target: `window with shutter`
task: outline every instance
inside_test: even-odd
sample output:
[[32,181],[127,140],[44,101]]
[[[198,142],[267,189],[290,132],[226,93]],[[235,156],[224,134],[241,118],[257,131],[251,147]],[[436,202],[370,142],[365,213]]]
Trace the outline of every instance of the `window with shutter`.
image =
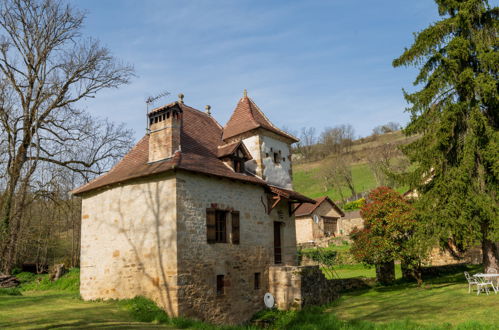
[[233,212],[232,213],[232,244],[240,244],[240,217],[239,212],[235,211]]
[[220,210],[216,210],[215,213],[215,242],[218,243],[226,243],[227,241],[227,222],[226,224],[227,211]]
[[216,241],[216,218],[215,213],[216,215],[216,210],[212,209],[208,209],[206,210],[207,214],[206,220],[207,232],[207,242],[210,243],[215,243]]

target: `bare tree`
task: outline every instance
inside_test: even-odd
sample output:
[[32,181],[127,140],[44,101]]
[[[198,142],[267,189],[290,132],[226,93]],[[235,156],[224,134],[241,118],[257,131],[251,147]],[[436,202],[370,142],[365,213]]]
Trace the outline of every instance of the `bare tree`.
[[95,40],[82,37],[81,30],[85,15],[59,0],[3,0],[0,4],[0,123],[2,129],[2,148],[7,151],[0,160],[3,171],[4,184],[0,204],[0,252],[3,271],[10,272],[16,255],[17,239],[22,223],[22,216],[33,181],[37,176],[37,170],[42,163],[51,163],[81,173],[84,178],[101,173],[106,168],[130,145],[130,132],[108,122],[97,121],[77,107],[78,101],[93,96],[99,91],[106,88],[114,88],[127,83],[133,74],[133,70],[130,66],[119,63],[110,53]]
[[394,175],[408,168],[408,160],[402,154],[400,150],[396,145],[390,143],[386,143],[381,145],[367,155],[368,164],[374,176],[378,186],[383,186],[396,187],[396,182]]
[[303,127],[301,131],[300,140],[300,141],[297,146],[298,151],[299,151],[306,160],[310,160],[312,158],[313,154],[313,148],[317,141],[316,136],[316,131],[314,127],[309,127],[307,128]]
[[397,131],[401,129],[401,125],[399,123],[393,122],[388,122],[387,124],[376,126],[373,130],[373,135],[379,135]]
[[319,140],[322,146],[323,157],[333,154],[339,154],[349,152],[353,143],[355,133],[353,126],[349,125],[339,125],[332,128],[330,127],[326,127],[321,134]]
[[350,192],[352,197],[356,195],[356,193],[351,168],[342,155],[333,158],[329,158],[327,164],[323,168],[321,172],[321,178],[322,176],[325,192],[330,188],[336,189],[340,193],[340,198],[344,201],[345,199],[342,190],[345,186]]

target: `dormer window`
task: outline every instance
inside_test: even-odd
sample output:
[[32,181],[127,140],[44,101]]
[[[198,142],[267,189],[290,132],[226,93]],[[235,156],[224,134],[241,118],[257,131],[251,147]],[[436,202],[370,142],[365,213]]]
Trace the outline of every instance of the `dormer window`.
[[244,173],[244,160],[240,158],[234,158],[233,161],[233,168],[235,172],[240,173]]
[[237,173],[245,173],[245,162],[252,159],[251,155],[241,141],[225,145],[219,147],[218,152],[218,156],[225,164],[233,169]]

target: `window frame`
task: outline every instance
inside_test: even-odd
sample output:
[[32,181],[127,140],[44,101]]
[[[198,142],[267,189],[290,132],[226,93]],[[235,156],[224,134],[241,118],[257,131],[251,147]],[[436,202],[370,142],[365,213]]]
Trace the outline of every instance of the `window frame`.
[[225,275],[223,274],[220,274],[216,275],[216,295],[219,296],[224,296],[225,294]]
[[254,275],[254,290],[260,290],[261,288],[261,273],[259,272],[255,272]]
[[229,213],[225,210],[222,210],[216,209],[215,212],[215,243],[227,243],[227,213]]

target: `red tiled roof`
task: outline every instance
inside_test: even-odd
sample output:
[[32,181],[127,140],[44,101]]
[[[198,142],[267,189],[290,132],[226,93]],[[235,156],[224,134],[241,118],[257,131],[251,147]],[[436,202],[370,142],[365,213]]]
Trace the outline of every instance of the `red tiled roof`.
[[227,139],[260,127],[264,128],[274,133],[296,142],[300,141],[297,138],[285,132],[274,126],[258,107],[248,96],[243,96],[239,101],[231,117],[223,130],[223,140]]
[[243,152],[248,160],[252,159],[252,157],[250,153],[242,142],[243,141],[238,141],[231,143],[220,146],[218,146],[218,157],[221,158],[231,155],[240,147],[241,147]]
[[[270,185],[268,185],[268,187],[271,192],[281,196],[292,201],[297,201],[305,203],[311,203],[315,204],[317,202],[316,201],[305,196],[300,194],[300,193],[290,190],[285,189]],[[305,205],[313,205],[311,204],[302,204]]]
[[149,135],[145,136],[134,146],[130,152],[107,173],[76,189],[71,193],[79,194],[112,184],[132,179],[160,173],[175,169],[180,169],[214,175],[258,184],[266,186],[266,182],[255,176],[235,172],[226,166],[218,157],[218,146],[222,144],[222,129],[214,118],[204,113],[180,103],[183,113],[183,123],[181,135],[181,153],[177,153],[175,157],[154,163],[148,163],[149,141]]
[[304,216],[312,214],[323,202],[327,200],[340,214],[341,216],[345,216],[344,212],[328,197],[324,196],[314,199],[317,202],[314,204],[303,204],[300,206],[298,208],[295,212],[295,216]]
[[[225,146],[222,140],[222,128],[215,119],[205,113],[180,103],[173,103],[167,106],[179,105],[182,111],[181,151],[176,153],[172,158],[148,164],[149,142],[149,135],[144,136],[130,151],[130,152],[107,173],[102,175],[90,182],[72,191],[76,195],[129,180],[178,169],[237,180],[260,185],[269,189],[269,187],[265,181],[251,174],[236,173],[218,158],[222,149],[224,153],[230,150],[234,151],[240,143],[239,142]],[[309,202],[308,198],[292,191],[271,187],[270,190],[274,189],[286,194],[293,200]]]

